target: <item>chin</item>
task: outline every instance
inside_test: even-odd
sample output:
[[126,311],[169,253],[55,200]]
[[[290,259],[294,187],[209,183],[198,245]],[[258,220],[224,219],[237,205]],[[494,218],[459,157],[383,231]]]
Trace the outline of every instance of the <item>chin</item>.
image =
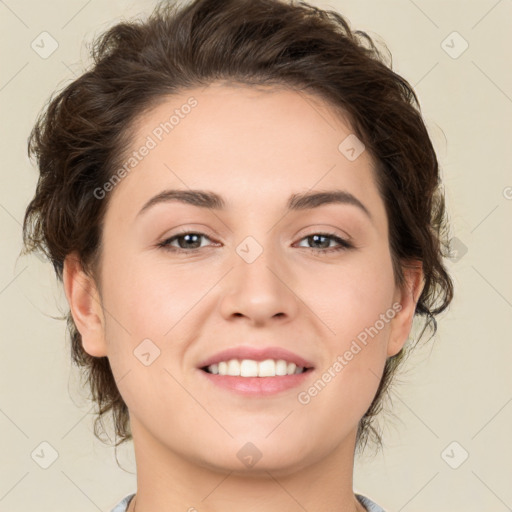
[[311,459],[300,447],[305,445],[297,440],[292,444],[288,441],[288,446],[284,445],[284,440],[277,437],[273,440],[267,439],[263,436],[259,440],[249,441],[247,436],[244,440],[237,439],[233,440],[223,446],[218,442],[216,450],[210,450],[206,453],[196,454],[200,465],[214,471],[223,472],[231,472],[235,474],[247,476],[249,474],[268,478],[268,473],[285,476],[296,472],[312,463]]

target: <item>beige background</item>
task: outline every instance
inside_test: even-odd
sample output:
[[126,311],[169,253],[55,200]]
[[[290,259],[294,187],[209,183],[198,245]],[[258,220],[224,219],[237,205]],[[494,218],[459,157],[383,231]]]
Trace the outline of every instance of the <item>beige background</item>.
[[[391,512],[462,512],[503,511],[512,509],[512,379],[511,375],[512,281],[512,240],[510,228],[512,215],[512,73],[510,49],[512,45],[512,0],[493,0],[334,0],[312,4],[336,9],[348,17],[352,25],[382,39],[392,52],[394,68],[415,87],[442,167],[453,232],[459,252],[447,264],[455,279],[456,297],[450,310],[440,318],[438,335],[411,359],[393,394],[394,417],[382,418],[385,448],[375,459],[363,458],[356,463],[354,487]],[[50,318],[64,313],[67,304],[50,265],[33,256],[19,258],[23,212],[35,189],[37,174],[26,155],[26,141],[35,117],[53,90],[64,86],[89,63],[85,42],[122,18],[150,11],[152,0],[129,1],[69,0],[64,1],[0,0],[0,48],[1,168],[0,207],[1,238],[0,259],[1,366],[0,379],[0,511],[109,511],[121,498],[137,489],[132,444],[116,451],[123,470],[116,465],[114,449],[103,445],[93,437],[91,407],[80,391],[76,370],[71,367],[64,322]],[[58,49],[45,60],[30,47],[44,30],[58,42]],[[44,457],[35,456],[43,450],[48,463],[52,448],[40,443],[48,442],[59,455],[52,465],[43,470]],[[461,55],[464,39],[470,45]],[[470,455],[461,465],[465,451]]]

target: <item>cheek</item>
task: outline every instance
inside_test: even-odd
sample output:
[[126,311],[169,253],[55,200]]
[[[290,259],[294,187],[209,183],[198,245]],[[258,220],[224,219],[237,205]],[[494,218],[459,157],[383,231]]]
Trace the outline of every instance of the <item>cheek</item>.
[[332,424],[334,428],[345,425],[355,426],[369,408],[377,392],[386,358],[387,341],[394,312],[385,294],[376,293],[365,301],[356,303],[345,302],[346,308],[340,312],[336,321],[332,323],[336,334],[332,336],[326,335],[326,355],[314,381],[309,388],[303,389],[298,398],[299,403],[303,404],[316,420],[320,429],[323,424]]
[[316,271],[304,276],[302,292],[306,302],[318,317],[328,328],[333,339],[346,340],[355,336],[366,328],[372,326],[380,316],[391,308],[395,289],[394,279],[391,258],[388,251],[384,250],[378,252],[359,254],[354,253],[340,264],[326,265],[317,265]]
[[178,324],[205,295],[214,282],[211,270],[204,265],[199,265],[185,269],[176,264],[170,267],[163,258],[159,261],[152,260],[145,262],[140,257],[131,262],[125,261],[114,267],[108,278],[107,288],[109,292],[105,299],[112,316],[130,332],[133,339],[153,337],[157,340],[163,340],[166,334]]
[[205,310],[211,310],[210,296],[206,294],[218,279],[206,266],[197,265],[193,271],[186,271],[175,265],[172,269],[165,261],[148,263],[135,259],[131,262],[125,261],[109,266],[112,270],[106,279],[106,288],[108,292],[104,297],[107,314],[105,335],[109,346],[109,360],[116,380],[121,379],[130,371],[130,382],[137,382],[136,388],[127,382],[119,388],[127,404],[136,410],[138,400],[143,402],[161,388],[161,380],[168,378],[172,388],[173,380],[164,371],[181,374],[190,362],[186,351],[202,320],[198,316]]
[[309,305],[327,327],[325,338],[326,358],[322,360],[322,366],[320,388],[327,383],[325,387],[330,389],[322,392],[325,403],[350,405],[351,410],[356,410],[363,415],[376,392],[386,357],[386,350],[392,319],[397,315],[392,306],[395,287],[391,258],[384,249],[376,258],[373,253],[354,261],[354,265],[331,267],[321,277],[322,286],[311,287],[313,291],[309,296]]

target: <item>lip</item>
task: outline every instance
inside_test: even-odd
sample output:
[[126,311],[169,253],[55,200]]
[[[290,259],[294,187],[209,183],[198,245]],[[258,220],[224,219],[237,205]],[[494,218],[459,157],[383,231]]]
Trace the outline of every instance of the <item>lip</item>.
[[201,375],[211,383],[211,384],[243,396],[262,397],[277,394],[301,386],[305,386],[305,380],[309,378],[314,372],[312,368],[300,374],[295,374],[283,376],[267,377],[251,377],[229,376],[223,376],[216,374],[211,374],[200,369],[198,370]]
[[[237,360],[249,359],[257,361],[262,361],[268,359],[272,359],[276,360],[281,359],[295,363],[298,367],[313,368],[313,364],[300,356],[288,350],[281,347],[264,347],[242,346],[237,346],[221,351],[209,357],[201,362],[198,366],[199,369],[224,361],[228,361],[232,359],[239,359]],[[245,380],[252,379],[249,377],[244,377]],[[262,377],[256,377],[258,380]]]

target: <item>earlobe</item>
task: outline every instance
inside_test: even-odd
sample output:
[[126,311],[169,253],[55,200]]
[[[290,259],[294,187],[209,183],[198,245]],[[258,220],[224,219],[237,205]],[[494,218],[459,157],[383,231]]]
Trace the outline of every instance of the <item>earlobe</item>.
[[75,252],[67,255],[64,262],[63,273],[63,281],[65,294],[76,326],[81,335],[83,348],[90,355],[96,357],[102,357],[107,355],[104,333],[104,318],[101,306],[100,297],[94,279],[86,274],[83,269],[79,255]]
[[403,347],[408,337],[411,330],[417,303],[425,285],[423,267],[421,261],[415,261],[403,266],[404,282],[402,287],[397,289],[395,300],[400,303],[400,310],[393,319],[391,323],[391,330],[388,343],[387,352],[387,356],[391,357],[397,354]]

